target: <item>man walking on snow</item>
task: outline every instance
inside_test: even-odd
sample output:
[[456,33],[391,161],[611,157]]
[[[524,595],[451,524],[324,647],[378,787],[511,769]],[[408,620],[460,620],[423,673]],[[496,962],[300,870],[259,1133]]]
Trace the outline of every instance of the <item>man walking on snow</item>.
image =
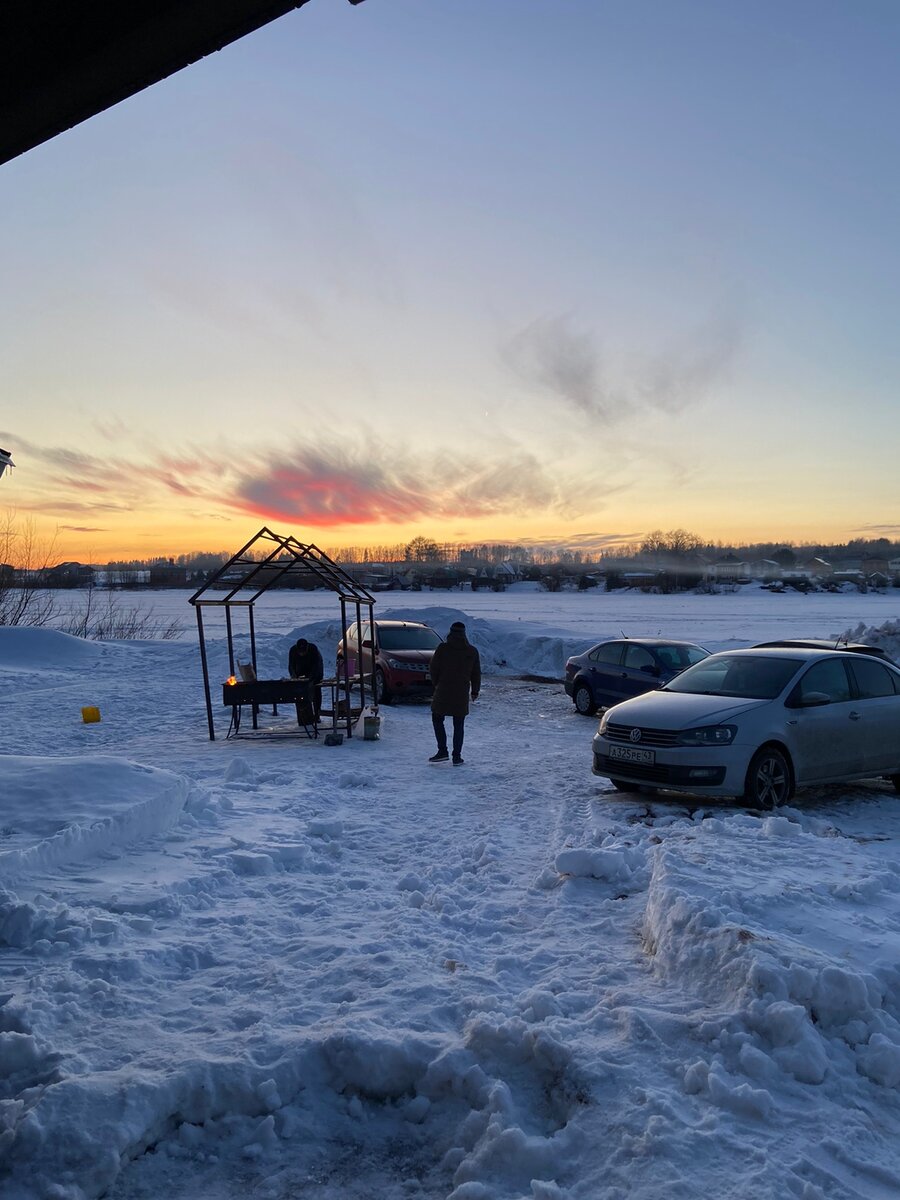
[[440,644],[434,652],[430,668],[434,691],[431,708],[434,731],[437,742],[437,752],[430,758],[430,762],[448,761],[447,735],[444,722],[447,715],[453,718],[452,760],[455,766],[463,763],[462,752],[465,718],[469,710],[469,698],[476,700],[480,691],[481,677],[480,658],[477,649],[468,641],[464,623],[457,621],[452,624],[446,641]]

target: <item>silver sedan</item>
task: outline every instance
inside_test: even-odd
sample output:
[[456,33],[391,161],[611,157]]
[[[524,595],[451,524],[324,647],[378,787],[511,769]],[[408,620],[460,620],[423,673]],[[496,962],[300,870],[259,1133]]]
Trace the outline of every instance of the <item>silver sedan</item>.
[[756,807],[776,807],[790,800],[796,787],[884,776],[900,791],[900,669],[893,662],[857,652],[792,646],[723,652],[706,658],[658,690],[614,706],[605,713],[593,741],[593,773],[607,778],[622,792],[648,787],[721,797],[740,797]]

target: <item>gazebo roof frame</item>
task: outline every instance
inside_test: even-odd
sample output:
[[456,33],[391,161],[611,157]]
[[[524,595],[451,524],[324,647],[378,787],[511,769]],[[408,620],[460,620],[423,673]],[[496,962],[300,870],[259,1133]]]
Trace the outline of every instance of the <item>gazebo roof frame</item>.
[[[340,599],[342,636],[346,636],[348,626],[347,604],[354,606],[356,622],[362,622],[362,608],[366,606],[370,622],[375,601],[372,594],[315,545],[302,543],[292,535],[281,535],[264,526],[188,599],[196,610],[210,740],[215,740],[215,733],[202,610],[207,607],[224,609],[225,614],[230,674],[235,675],[235,665],[232,608],[244,609],[248,615],[252,667],[257,669],[254,604],[266,591],[292,576],[312,576],[317,583],[330,589]],[[349,703],[346,714],[347,734],[352,733]],[[345,660],[345,690],[349,697],[350,683]],[[261,542],[265,551],[261,558],[252,555]],[[224,589],[223,594],[212,596],[207,594],[213,588]],[[363,706],[365,702],[365,680],[360,680]]]
[[[291,535],[285,536],[276,533],[264,526],[196,592],[190,598],[190,604],[217,606],[240,605],[245,606],[254,604],[258,598],[285,577],[292,575],[311,574],[320,582],[347,600],[375,603],[372,595],[314,544],[304,544]],[[245,567],[245,572],[224,595],[214,598],[203,595],[237,567]],[[250,552],[260,541],[273,543],[273,547],[263,559],[249,558]],[[237,599],[237,594],[251,587],[253,594],[247,599]]]

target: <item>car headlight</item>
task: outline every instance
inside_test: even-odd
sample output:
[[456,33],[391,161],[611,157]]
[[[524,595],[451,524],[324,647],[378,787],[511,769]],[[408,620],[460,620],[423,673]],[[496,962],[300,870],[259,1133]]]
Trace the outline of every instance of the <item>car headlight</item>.
[[601,735],[605,733],[609,718],[609,711],[607,710],[602,716],[600,722],[598,731]]
[[689,746],[710,746],[727,745],[732,743],[737,732],[737,727],[732,725],[714,725],[685,730],[678,735],[678,744]]

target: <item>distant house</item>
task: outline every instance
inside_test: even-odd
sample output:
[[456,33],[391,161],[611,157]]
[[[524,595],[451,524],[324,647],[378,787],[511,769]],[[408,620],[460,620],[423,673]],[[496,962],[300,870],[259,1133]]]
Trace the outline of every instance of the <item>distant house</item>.
[[353,574],[358,583],[370,591],[383,591],[400,589],[401,585],[399,578],[389,571],[383,570],[356,570]]
[[834,574],[834,568],[831,564],[819,557],[814,557],[802,563],[802,567],[808,578],[818,580],[829,578]]
[[888,560],[888,572],[892,578],[900,577],[900,558],[893,558]]
[[518,581],[521,577],[521,571],[516,565],[508,560],[506,560],[497,565],[494,572],[494,578],[506,584]]
[[455,569],[447,567],[436,567],[420,577],[422,584],[434,589],[451,589],[457,587],[463,577],[462,573]]
[[868,555],[862,561],[861,568],[865,576],[868,578],[876,574],[880,574],[886,576],[889,574],[889,561],[885,556],[873,555]]
[[154,588],[177,587],[185,587],[188,582],[188,569],[183,566],[176,566],[171,563],[151,564],[149,571],[149,585]]
[[775,560],[769,559],[754,560],[750,565],[751,576],[756,579],[766,582],[774,582],[780,580],[783,575],[783,566]]
[[621,582],[623,586],[644,588],[648,587],[659,586],[662,577],[659,571],[652,570],[623,571],[621,574]]
[[730,552],[706,567],[707,578],[717,582],[726,582],[730,583],[745,582],[752,578],[752,568],[749,562],[738,558],[734,553]]
[[94,573],[94,586],[105,588],[131,588],[149,584],[150,574],[148,570],[137,568],[106,567],[96,569]]
[[861,587],[865,582],[865,577],[861,569],[857,568],[842,568],[834,570],[832,577],[832,581],[836,583],[852,583]]
[[38,573],[41,582],[44,586],[52,588],[76,588],[93,586],[95,581],[94,570],[92,566],[70,561],[60,563],[55,566],[41,569]]

